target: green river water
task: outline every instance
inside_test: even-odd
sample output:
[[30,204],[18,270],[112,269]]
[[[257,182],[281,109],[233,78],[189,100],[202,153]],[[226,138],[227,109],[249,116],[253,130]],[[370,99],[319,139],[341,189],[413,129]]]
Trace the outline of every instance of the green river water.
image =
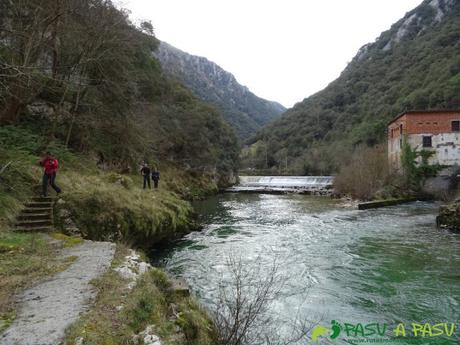
[[[237,255],[249,267],[262,264],[269,267],[275,258],[286,281],[281,295],[270,306],[271,313],[276,316],[276,327],[282,332],[288,329],[289,320],[295,315],[297,319],[308,320],[311,327],[319,324],[330,328],[332,319],[342,324],[342,331],[338,339],[331,339],[328,334],[318,338],[318,344],[344,344],[357,340],[367,342],[379,337],[345,332],[345,322],[352,325],[376,323],[387,325],[386,342],[380,337],[381,344],[460,344],[460,235],[437,229],[434,223],[439,204],[422,202],[364,211],[341,207],[337,202],[328,198],[297,195],[222,194],[195,205],[204,225],[203,231],[192,233],[159,254],[162,265],[170,272],[185,279],[202,302],[211,308],[216,301],[220,285],[229,279],[228,257]],[[452,336],[439,336],[411,337],[412,323],[435,324],[444,322],[455,326]],[[407,329],[407,338],[391,338],[393,329],[401,322]],[[305,337],[298,344],[316,343],[311,340],[311,331],[306,331]]]

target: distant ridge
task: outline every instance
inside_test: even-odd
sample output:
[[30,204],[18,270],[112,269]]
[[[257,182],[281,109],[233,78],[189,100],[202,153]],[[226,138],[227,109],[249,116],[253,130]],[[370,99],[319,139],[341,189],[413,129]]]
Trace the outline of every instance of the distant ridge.
[[263,126],[286,110],[281,104],[263,99],[256,96],[246,87],[239,84],[234,76],[216,64],[203,57],[194,56],[180,50],[162,41],[159,48],[155,53],[162,65],[164,71],[184,84],[198,97],[204,101],[212,104],[220,110],[224,117],[225,121],[233,127],[240,139],[245,140],[252,136]]

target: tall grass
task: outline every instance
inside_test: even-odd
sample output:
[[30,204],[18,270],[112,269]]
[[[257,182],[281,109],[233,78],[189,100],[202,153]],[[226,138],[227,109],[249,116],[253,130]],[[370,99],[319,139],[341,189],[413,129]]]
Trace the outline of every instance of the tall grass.
[[60,206],[69,210],[85,237],[97,240],[112,240],[121,239],[138,243],[149,244],[176,237],[188,230],[192,211],[190,203],[181,199],[176,194],[162,188],[155,190],[141,190],[141,179],[119,175],[117,180],[112,173],[101,172],[91,175],[83,175],[77,172],[67,172],[61,175],[60,181],[66,192],[64,196],[65,203]]
[[24,201],[40,193],[41,171],[38,162],[42,153],[48,150],[57,156],[60,162],[60,168],[56,182],[63,189],[62,202],[57,206],[67,209],[84,236],[96,240],[113,240],[120,239],[146,245],[151,245],[157,242],[174,238],[188,231],[191,225],[192,211],[190,203],[184,200],[198,198],[217,190],[216,183],[208,176],[194,175],[171,165],[163,164],[164,170],[160,167],[161,173],[160,189],[142,190],[142,183],[140,174],[123,175],[116,172],[98,169],[95,162],[89,157],[69,151],[58,142],[46,143],[45,139],[26,130],[16,127],[0,127],[0,134],[0,211],[0,224],[4,227],[13,220]]

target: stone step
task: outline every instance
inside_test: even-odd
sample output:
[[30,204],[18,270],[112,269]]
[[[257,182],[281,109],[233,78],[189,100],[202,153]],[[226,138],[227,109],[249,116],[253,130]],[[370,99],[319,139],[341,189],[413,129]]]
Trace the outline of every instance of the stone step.
[[22,232],[48,232],[53,231],[53,227],[51,226],[35,226],[33,227],[17,227],[16,226],[15,231]]
[[53,211],[54,197],[33,197],[32,199],[24,204],[25,207],[17,217],[15,227],[15,231],[34,232],[49,232],[53,230]]
[[51,214],[53,209],[50,207],[28,207],[20,211],[24,214],[38,214],[47,213]]
[[24,204],[28,208],[52,208],[52,202],[29,202]]
[[52,226],[53,224],[52,220],[50,219],[46,220],[25,220],[17,222],[16,227],[21,227],[25,228],[39,226]]
[[53,197],[33,197],[31,200],[34,202],[49,202],[47,203],[55,201],[55,198]]
[[17,220],[21,221],[32,220],[52,220],[52,216],[50,212],[48,213],[30,213],[20,214],[17,218]]

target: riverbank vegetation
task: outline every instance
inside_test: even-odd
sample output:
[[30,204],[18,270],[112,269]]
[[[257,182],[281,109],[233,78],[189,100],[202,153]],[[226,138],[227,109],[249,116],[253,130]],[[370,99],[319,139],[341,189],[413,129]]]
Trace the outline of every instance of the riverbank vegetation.
[[389,168],[387,150],[386,145],[378,145],[374,147],[369,147],[362,145],[356,148],[349,161],[341,166],[339,171],[334,180],[334,187],[337,193],[350,196],[355,199],[362,200],[373,200],[397,198],[428,197],[422,193],[423,185],[427,178],[435,176],[443,167],[439,165],[430,165],[428,161],[433,152],[425,150],[418,151],[412,148],[404,138],[401,153],[401,168],[397,170]]
[[74,344],[80,337],[85,345],[114,344],[131,344],[142,343],[142,341],[134,342],[133,337],[145,330],[147,326],[154,326],[153,332],[160,337],[162,345],[216,345],[216,331],[206,312],[197,304],[193,298],[175,293],[170,280],[165,273],[156,268],[152,268],[138,278],[134,287],[130,289],[126,281],[113,269],[121,265],[129,251],[126,246],[119,244],[110,270],[105,275],[93,282],[98,292],[96,301],[90,311],[85,315],[67,331],[66,344]]
[[[99,169],[96,163],[89,160],[81,154],[73,152],[58,144],[54,144],[51,149],[62,162],[57,182],[64,191],[56,210],[66,209],[81,231],[82,235],[86,238],[102,240],[122,240],[137,244],[145,244],[152,245],[157,242],[174,238],[188,231],[194,226],[192,208],[186,198],[198,197],[217,191],[217,185],[212,183],[208,176],[186,178],[186,175],[167,165],[159,165],[166,167],[159,190],[142,190],[141,177],[133,174],[120,174],[115,171]],[[37,163],[44,138],[36,135],[27,130],[15,127],[0,128],[3,158],[10,163],[1,174],[0,212],[3,228],[9,227],[14,221],[14,217],[21,208],[24,201],[39,193],[41,184],[41,170]],[[190,186],[186,189],[182,189],[185,184]],[[59,219],[55,220],[59,225]]]
[[391,179],[388,165],[387,152],[384,146],[382,145],[372,148],[365,146],[358,147],[348,163],[344,164],[340,169],[334,180],[334,187],[337,192],[341,194],[349,195],[355,199],[362,200],[368,200],[379,197],[384,198],[389,197],[393,190],[390,190],[389,186]]

